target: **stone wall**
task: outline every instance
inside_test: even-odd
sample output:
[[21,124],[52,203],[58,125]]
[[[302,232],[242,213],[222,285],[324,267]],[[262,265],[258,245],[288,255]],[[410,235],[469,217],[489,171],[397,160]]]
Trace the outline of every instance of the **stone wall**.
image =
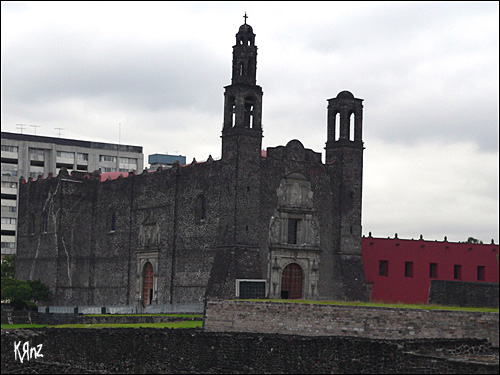
[[[247,373],[305,373],[309,374],[338,373],[498,373],[498,359],[488,362],[459,361],[462,348],[485,354],[491,350],[484,340],[375,340],[347,337],[317,337],[289,335],[238,333],[208,333],[197,330],[137,329],[41,329],[35,330],[1,331],[1,373]],[[14,343],[21,343],[21,350],[26,341],[31,348],[42,344],[40,351],[44,358],[19,361],[14,354]]]
[[10,311],[1,311],[1,324],[38,324],[51,325],[74,324],[125,324],[148,323],[177,322],[175,321],[201,321],[202,317],[179,317],[160,314],[140,315],[113,315],[109,314],[95,315],[69,314],[42,314],[34,312],[22,311]]
[[499,313],[492,313],[392,308],[378,307],[345,306],[316,304],[236,301],[207,301],[204,325],[205,331],[238,332],[263,332],[285,334],[296,334],[312,336],[354,336],[375,339],[440,338],[454,339],[469,338],[486,339],[495,346],[499,346]]
[[460,306],[489,307],[499,307],[499,283],[471,282],[436,280],[431,280],[429,295],[429,303]]

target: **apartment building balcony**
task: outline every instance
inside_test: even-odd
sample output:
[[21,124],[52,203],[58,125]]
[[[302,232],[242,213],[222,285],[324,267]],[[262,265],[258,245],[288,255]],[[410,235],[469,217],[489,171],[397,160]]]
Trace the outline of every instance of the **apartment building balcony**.
[[45,155],[41,154],[30,154],[29,157],[30,161],[37,161],[44,162],[45,158]]
[[17,160],[18,158],[18,152],[14,152],[4,151],[2,149],[1,154],[1,158],[4,159],[10,159]]

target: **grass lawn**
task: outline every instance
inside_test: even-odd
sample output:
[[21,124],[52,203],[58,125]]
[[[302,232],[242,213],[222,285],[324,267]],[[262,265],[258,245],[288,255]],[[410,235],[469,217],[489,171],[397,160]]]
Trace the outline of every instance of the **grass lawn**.
[[256,299],[249,299],[245,300],[232,300],[235,301],[244,301],[267,302],[292,303],[322,304],[349,306],[383,307],[390,308],[408,308],[430,310],[440,310],[461,311],[486,312],[499,313],[499,308],[486,308],[464,307],[452,306],[430,305],[414,305],[398,303],[398,304],[367,302],[354,302],[332,301],[295,300],[285,300],[263,299],[258,300]]
[[1,329],[13,329],[32,328],[42,328],[47,327],[46,325],[34,324],[1,324]]
[[182,322],[156,323],[146,323],[124,324],[113,324],[109,323],[91,324],[75,324],[53,325],[24,324],[1,324],[1,329],[10,329],[33,328],[41,328],[45,327],[50,328],[116,328],[174,328],[178,329],[183,328],[195,328],[203,326],[201,321],[180,321]]

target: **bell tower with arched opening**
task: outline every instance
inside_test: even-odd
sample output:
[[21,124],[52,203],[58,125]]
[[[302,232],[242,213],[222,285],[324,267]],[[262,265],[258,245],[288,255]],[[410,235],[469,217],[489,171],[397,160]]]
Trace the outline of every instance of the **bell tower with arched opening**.
[[255,35],[251,26],[246,23],[247,17],[245,13],[245,23],[241,25],[236,36],[236,43],[233,47],[232,76],[232,84],[225,87],[224,100],[224,116],[222,136],[222,159],[242,161],[256,161],[260,158],[262,141],[262,88],[256,84],[257,50],[255,43]]
[[[259,214],[260,186],[262,134],[262,88],[256,84],[257,48],[255,44],[255,35],[251,26],[247,24],[245,15],[245,23],[239,27],[236,37],[236,43],[233,47],[232,72],[232,84],[225,87],[224,98],[224,116],[222,134],[222,149],[219,208],[220,215],[218,220],[217,251],[212,269],[211,280],[207,288],[206,296],[217,296],[225,298],[233,298],[236,292],[235,279],[262,279],[260,271],[259,222]],[[245,258],[245,266],[240,262]]]
[[350,91],[342,91],[334,98],[328,100],[326,159],[326,163],[336,171],[335,176],[333,190],[337,191],[337,202],[333,213],[335,222],[339,223],[338,232],[334,252],[340,256],[342,267],[347,276],[344,283],[344,291],[348,299],[358,298],[365,293],[363,283],[356,283],[352,280],[364,280],[361,256],[361,242],[362,228],[361,223],[362,193],[363,155],[364,146],[362,136],[363,99],[356,98]]

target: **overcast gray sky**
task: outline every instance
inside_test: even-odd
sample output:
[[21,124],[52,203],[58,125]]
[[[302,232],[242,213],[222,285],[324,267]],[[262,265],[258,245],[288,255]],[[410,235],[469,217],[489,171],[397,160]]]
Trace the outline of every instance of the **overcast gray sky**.
[[264,90],[263,107],[264,148],[285,144],[292,139],[299,139],[306,147],[323,153],[326,140],[326,100],[347,89],[364,101],[364,166],[363,233],[381,237],[419,238],[462,241],[471,236],[488,242],[499,237],[499,2],[108,2],[1,2],[2,131],[19,132],[15,124],[32,124],[23,132],[54,137],[62,127],[61,137],[144,146],[145,161],[150,153],[179,153],[198,160],[220,157],[224,86],[231,84],[232,47],[245,10],[256,35],[258,54],[257,82]]

